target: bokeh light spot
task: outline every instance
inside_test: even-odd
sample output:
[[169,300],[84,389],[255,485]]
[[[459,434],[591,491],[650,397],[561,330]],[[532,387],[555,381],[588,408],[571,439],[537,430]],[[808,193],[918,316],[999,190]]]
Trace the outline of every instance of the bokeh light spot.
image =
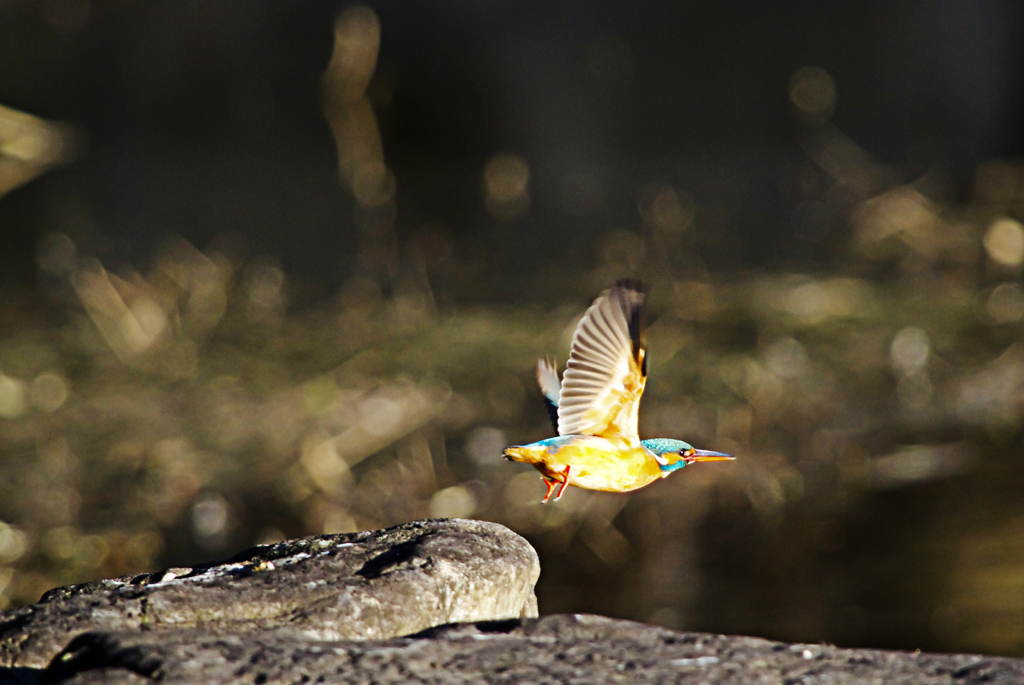
[[638,199],[638,210],[643,221],[648,225],[673,232],[681,232],[691,225],[696,215],[696,205],[692,196],[688,193],[663,183],[650,183],[641,189]]
[[501,456],[505,447],[508,446],[507,438],[504,432],[497,428],[489,426],[481,426],[473,429],[467,436],[465,447],[467,454],[476,462],[482,464],[492,464],[497,463]]
[[11,563],[19,559],[28,550],[28,539],[24,532],[15,527],[0,520],[0,563]]
[[803,346],[795,338],[789,337],[776,342],[766,349],[764,354],[765,362],[768,368],[777,375],[783,378],[796,378],[804,374],[807,370],[809,361],[806,351]]
[[69,390],[66,382],[62,376],[53,372],[44,372],[35,378],[29,388],[29,398],[32,404],[39,409],[46,412],[52,412],[59,408],[66,400],[69,394]]
[[1003,283],[995,288],[988,297],[986,307],[989,316],[998,323],[1011,323],[1024,319],[1024,288],[1018,283]]
[[476,502],[474,496],[467,488],[460,486],[454,486],[437,491],[431,498],[429,505],[430,515],[435,518],[465,518],[473,514],[476,508]]
[[215,549],[223,547],[231,518],[231,507],[223,496],[215,492],[207,492],[200,495],[193,504],[191,514],[192,527],[197,541],[200,545],[208,549]]
[[529,196],[528,191],[530,175],[529,166],[523,158],[514,154],[505,153],[493,156],[486,163],[483,174],[485,204],[489,212],[497,218],[505,220],[515,219],[525,214],[529,206]]
[[992,223],[985,235],[983,242],[985,248],[990,258],[1000,264],[1013,267],[1019,266],[1024,260],[1024,226],[1019,222],[1010,218],[1001,218]]
[[921,370],[927,362],[930,352],[930,341],[927,333],[917,327],[906,327],[898,332],[894,338],[890,350],[891,362],[895,370],[902,375],[909,375]]
[[19,381],[2,374],[0,374],[0,418],[12,419],[20,416],[24,413],[25,407],[25,392],[23,384]]
[[799,117],[809,123],[823,123],[828,120],[835,108],[837,96],[837,91],[835,81],[824,69],[814,66],[809,66],[800,69],[794,73],[790,80],[789,89],[790,99]]

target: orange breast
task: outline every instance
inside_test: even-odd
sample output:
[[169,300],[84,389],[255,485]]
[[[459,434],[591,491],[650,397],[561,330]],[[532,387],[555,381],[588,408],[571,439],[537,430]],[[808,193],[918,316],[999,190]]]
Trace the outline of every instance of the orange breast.
[[512,459],[532,464],[547,477],[561,482],[568,466],[570,485],[587,489],[617,492],[626,492],[640,488],[665,475],[652,455],[638,443],[621,438],[606,438],[594,436],[581,436],[554,450],[544,445],[533,445],[511,448],[506,452]]

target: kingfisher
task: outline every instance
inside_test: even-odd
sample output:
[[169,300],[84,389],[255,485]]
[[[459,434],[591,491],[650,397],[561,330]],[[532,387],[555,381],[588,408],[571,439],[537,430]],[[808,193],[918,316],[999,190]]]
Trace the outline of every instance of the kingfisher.
[[553,361],[543,359],[538,362],[537,379],[557,436],[525,445],[507,447],[504,452],[505,459],[531,464],[539,471],[548,489],[542,501],[546,504],[557,487],[556,501],[569,485],[592,490],[626,492],[638,489],[694,463],[733,460],[728,454],[695,448],[682,440],[666,438],[640,440],[638,432],[638,411],[647,376],[647,361],[644,337],[644,289],[639,281],[623,279],[601,294],[588,309],[575,330],[566,369],[561,383]]

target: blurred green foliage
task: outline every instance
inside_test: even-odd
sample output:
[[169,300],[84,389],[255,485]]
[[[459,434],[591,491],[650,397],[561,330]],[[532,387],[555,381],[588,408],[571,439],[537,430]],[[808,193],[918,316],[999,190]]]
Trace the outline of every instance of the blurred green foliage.
[[[959,145],[979,149],[1016,131],[1000,103],[1013,90],[1011,3],[971,23],[977,6],[892,8],[885,20],[853,4],[833,15],[686,3],[637,4],[633,18],[556,6],[471,5],[479,15],[394,3],[342,8],[329,53],[329,3],[268,3],[261,14],[231,3],[169,12],[162,5],[76,2],[8,3],[0,84],[20,109],[34,102],[47,119],[0,107],[0,194],[64,165],[5,207],[0,302],[0,609],[30,603],[53,586],[218,559],[250,544],[309,534],[378,528],[428,516],[474,517],[503,523],[529,538],[542,556],[542,612],[594,612],[683,628],[855,645],[1024,654],[1024,469],[1020,468],[1024,414],[1024,166],[995,158],[957,188],[937,160]],[[542,506],[543,486],[535,470],[501,460],[502,448],[551,435],[533,375],[537,357],[565,359],[577,319],[597,293],[622,276],[641,277],[650,285],[649,379],[640,417],[642,437],[673,436],[739,456],[733,464],[693,468],[630,495],[569,490],[559,502]],[[850,74],[851,121],[917,160],[911,172],[880,161],[839,126],[837,80],[822,67],[789,64],[803,54],[824,55]],[[340,274],[341,288],[319,297],[296,266]],[[134,263],[154,237],[175,229],[192,237],[170,239],[149,264]],[[237,247],[242,233],[256,246],[254,256]],[[474,34],[466,17],[491,18]]]
[[[1024,229],[1010,216],[1017,205],[939,206],[905,186],[852,208],[847,276],[772,274],[697,280],[665,277],[658,224],[628,237],[636,271],[650,280],[650,378],[641,413],[642,436],[671,435],[740,456],[732,465],[692,469],[629,496],[571,489],[561,501],[543,506],[537,473],[499,458],[503,447],[551,434],[531,375],[538,356],[565,357],[575,324],[590,299],[622,268],[622,250],[599,251],[595,267],[535,304],[439,307],[429,284],[459,269],[450,253],[383,292],[377,280],[352,278],[335,298],[301,310],[288,307],[290,280],[270,259],[239,260],[177,240],[169,243],[147,273],[110,273],[94,260],[79,258],[67,235],[49,235],[40,246],[40,290],[6,312],[0,346],[0,596],[7,607],[31,602],[51,586],[214,559],[249,544],[308,534],[377,528],[427,516],[476,517],[501,522],[530,538],[543,556],[542,611],[594,611],[675,626],[857,644],[1024,653],[1024,589],[1019,538],[1024,533],[1019,468],[1024,382],[1024,301],[1019,280],[1024,251],[1013,248]],[[882,258],[898,265],[895,278],[869,275]]]

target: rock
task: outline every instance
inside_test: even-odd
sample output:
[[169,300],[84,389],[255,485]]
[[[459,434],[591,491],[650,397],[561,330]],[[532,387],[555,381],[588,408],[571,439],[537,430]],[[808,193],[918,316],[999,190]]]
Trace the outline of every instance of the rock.
[[709,682],[739,685],[771,684],[1004,685],[1024,683],[1024,660],[963,655],[945,655],[844,649],[819,645],[788,645],[755,638],[685,633],[596,616],[564,615],[538,619],[533,587],[540,571],[536,554],[526,541],[496,523],[432,519],[375,532],[321,536],[253,548],[226,562],[62,588],[47,593],[39,604],[0,615],[0,684],[181,683],[237,684],[330,682],[335,683],[624,683]]
[[237,635],[275,631],[278,639],[329,640],[385,639],[448,623],[537,616],[537,606],[533,588],[540,572],[536,552],[524,539],[499,524],[462,520],[427,520],[379,531],[319,536],[251,548],[226,562],[56,589],[46,594],[39,604],[0,614],[0,667],[0,682],[18,674],[17,668],[42,668],[75,636],[88,630],[124,634],[145,629],[147,637],[172,644],[192,628],[205,635]]
[[885,685],[1018,684],[1024,681],[1024,660],[971,656],[842,649],[819,645],[788,645],[762,639],[676,632],[627,621],[584,615],[561,615],[535,619],[514,619],[435,628],[407,637],[378,640],[311,641],[270,634],[220,634],[196,628],[156,636],[151,633],[90,633],[75,639],[46,672],[47,682],[86,685],[94,683],[135,685],[146,682],[227,684],[328,682],[353,684],[426,683],[658,683],[683,682],[746,685],[778,684]]

